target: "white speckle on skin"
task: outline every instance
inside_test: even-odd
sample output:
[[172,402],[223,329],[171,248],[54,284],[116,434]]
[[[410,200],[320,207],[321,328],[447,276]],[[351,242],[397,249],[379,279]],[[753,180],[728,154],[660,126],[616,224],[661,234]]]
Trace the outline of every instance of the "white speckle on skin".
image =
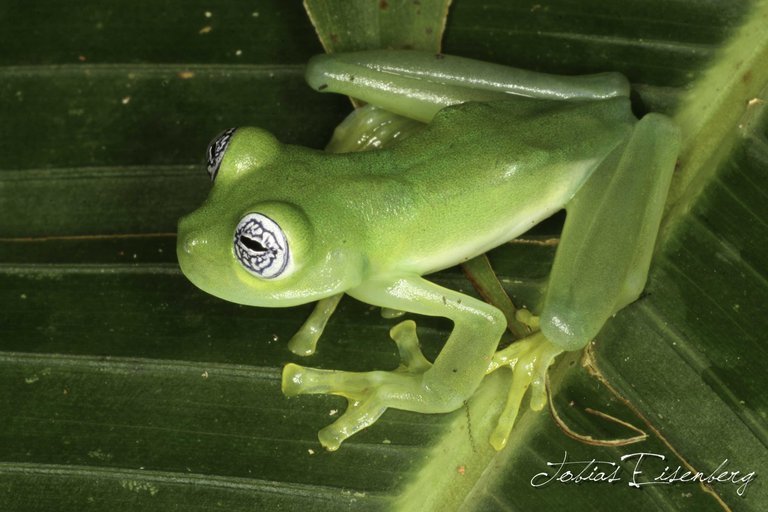
[[127,105],[131,101],[131,97],[129,96],[127,96],[122,98],[121,102],[123,105]]
[[211,11],[206,11],[205,10],[204,15],[206,18],[211,18],[213,14]]

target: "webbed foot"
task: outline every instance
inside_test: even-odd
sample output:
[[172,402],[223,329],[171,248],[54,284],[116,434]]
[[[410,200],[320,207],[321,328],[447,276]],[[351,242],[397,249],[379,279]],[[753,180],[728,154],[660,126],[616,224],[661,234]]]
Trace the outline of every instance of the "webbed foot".
[[[519,412],[521,402],[529,387],[531,388],[530,404],[531,410],[540,411],[547,403],[546,378],[548,368],[563,350],[555,346],[540,332],[535,332],[530,335],[495,353],[486,373],[490,373],[506,365],[513,370],[512,382],[506,404],[501,414],[496,428],[491,436],[490,443],[497,450],[503,449],[507,442]],[[518,320],[533,328],[538,330],[538,318],[526,310],[519,310],[517,316]]]
[[374,423],[388,407],[411,409],[405,402],[417,404],[424,401],[424,389],[422,375],[433,366],[423,355],[419,347],[415,322],[408,320],[398,324],[390,330],[390,335],[397,345],[401,360],[400,366],[393,371],[350,372],[309,368],[294,364],[287,364],[283,370],[282,383],[283,393],[288,396],[303,394],[332,394],[342,396],[348,399],[348,407],[338,420],[319,431],[318,437],[322,445],[331,451],[338,449],[342,442],[354,434]]

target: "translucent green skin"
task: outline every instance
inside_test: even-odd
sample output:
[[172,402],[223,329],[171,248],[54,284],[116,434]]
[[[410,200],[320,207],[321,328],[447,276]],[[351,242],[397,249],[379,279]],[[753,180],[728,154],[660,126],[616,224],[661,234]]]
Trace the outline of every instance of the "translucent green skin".
[[[630,110],[627,82],[617,73],[579,77],[555,77],[464,59],[411,52],[371,52],[314,58],[308,66],[308,83],[318,90],[346,93],[403,115],[430,122],[429,127],[388,149],[359,153],[334,154],[283,144],[262,129],[238,128],[226,151],[210,195],[201,208],[180,221],[178,255],[182,270],[195,285],[223,299],[254,306],[285,307],[346,294],[376,306],[452,319],[455,327],[434,365],[406,375],[394,372],[369,382],[364,398],[372,410],[352,411],[321,433],[321,441],[332,450],[346,437],[372,423],[388,406],[429,413],[454,410],[468,398],[485,375],[506,321],[493,306],[424,280],[422,276],[467,260],[518,236],[563,207],[568,213],[540,316],[541,331],[552,353],[582,348],[614,313],[638,297],[644,285],[678,146],[677,128],[666,117],[651,113],[638,122]],[[273,219],[285,232],[292,257],[287,271],[276,279],[261,279],[246,271],[233,254],[233,232],[241,217],[255,211]],[[361,388],[360,375],[334,378],[291,364],[284,375],[284,389],[288,394],[329,392],[351,396]],[[311,320],[319,337],[324,320]]]

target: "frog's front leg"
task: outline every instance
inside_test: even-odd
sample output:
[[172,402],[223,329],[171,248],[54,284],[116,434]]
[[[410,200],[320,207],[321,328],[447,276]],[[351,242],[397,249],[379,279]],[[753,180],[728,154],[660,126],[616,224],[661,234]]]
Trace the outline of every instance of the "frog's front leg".
[[316,349],[317,343],[329,319],[335,310],[344,293],[340,293],[323,299],[317,302],[313,311],[310,316],[292,338],[289,340],[288,347],[294,354],[302,356],[308,356],[314,354]]
[[334,451],[348,437],[374,422],[389,407],[424,413],[441,413],[457,409],[470,397],[484,376],[506,324],[503,314],[494,307],[458,292],[443,288],[416,275],[389,279],[370,280],[347,293],[352,296],[369,304],[426,315],[447,317],[454,322],[454,328],[436,361],[431,366],[419,353],[414,324],[405,321],[394,328],[392,335],[398,346],[403,364],[399,369],[388,372],[379,371],[360,373],[330,371],[307,368],[292,364],[286,366],[283,373],[283,392],[289,396],[300,394],[334,394],[346,397],[350,403],[348,409],[336,422],[320,431],[319,439],[326,448]]

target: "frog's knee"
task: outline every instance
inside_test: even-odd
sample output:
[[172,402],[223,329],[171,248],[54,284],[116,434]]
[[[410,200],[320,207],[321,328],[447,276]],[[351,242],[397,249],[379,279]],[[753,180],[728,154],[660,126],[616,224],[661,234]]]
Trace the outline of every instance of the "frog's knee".
[[594,338],[604,322],[596,323],[584,318],[579,315],[566,312],[553,313],[549,314],[545,310],[540,319],[540,328],[545,337],[553,344],[566,351],[581,350],[590,340]]
[[475,391],[475,387],[468,387],[459,389],[451,388],[447,388],[443,386],[437,386],[432,388],[432,393],[425,400],[431,412],[438,413],[446,413],[454,411],[465,405]]
[[[651,113],[647,114],[641,118],[636,127],[637,132],[654,139],[659,143],[670,148],[669,153],[673,156],[669,157],[674,161],[679,150],[680,138],[680,129],[670,117],[659,113]],[[661,158],[657,154],[656,159]]]
[[434,368],[425,374],[422,383],[421,408],[422,412],[439,413],[446,413],[454,411],[464,406],[474,393],[482,380],[482,376],[478,377],[466,374],[462,375],[462,370],[458,369],[457,373],[450,373]]

